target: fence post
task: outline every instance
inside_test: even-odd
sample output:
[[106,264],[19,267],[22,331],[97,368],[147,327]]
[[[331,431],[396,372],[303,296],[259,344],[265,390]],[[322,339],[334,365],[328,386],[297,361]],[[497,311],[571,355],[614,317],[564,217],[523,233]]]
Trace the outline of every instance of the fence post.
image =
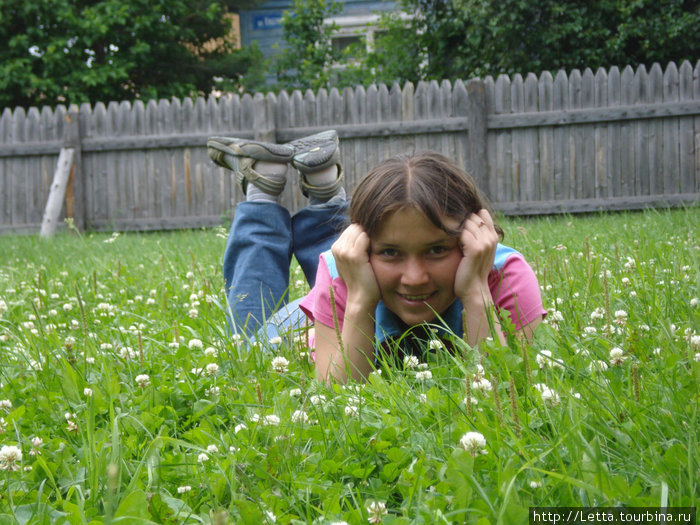
[[488,187],[488,162],[487,139],[487,110],[485,86],[484,82],[479,79],[471,79],[466,84],[468,97],[469,149],[471,166],[470,167],[471,173],[482,192]]
[[81,146],[80,115],[78,107],[72,104],[66,116],[66,125],[64,139],[64,147],[73,149],[73,167],[71,171],[66,190],[66,218],[73,218],[73,223],[76,228],[81,231],[85,229],[85,200],[84,183],[81,168]]
[[276,143],[276,130],[274,116],[274,109],[272,106],[272,100],[260,93],[256,93],[253,98],[254,110],[254,135],[256,141]]

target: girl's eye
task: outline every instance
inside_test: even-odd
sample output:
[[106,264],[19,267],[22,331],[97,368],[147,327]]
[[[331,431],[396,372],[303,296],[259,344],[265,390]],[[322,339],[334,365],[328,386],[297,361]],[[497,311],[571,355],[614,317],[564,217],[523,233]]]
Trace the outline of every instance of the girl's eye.
[[444,253],[448,250],[445,246],[437,245],[439,246],[434,246],[430,248],[429,253],[431,255],[439,255]]
[[385,248],[380,251],[379,254],[386,257],[396,257],[398,254],[398,250],[397,250],[393,248]]

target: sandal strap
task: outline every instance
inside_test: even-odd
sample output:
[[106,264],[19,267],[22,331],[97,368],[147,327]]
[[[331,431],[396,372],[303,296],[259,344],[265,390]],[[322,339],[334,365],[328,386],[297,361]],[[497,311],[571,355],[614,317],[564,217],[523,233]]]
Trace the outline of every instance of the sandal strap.
[[336,163],[338,174],[336,180],[332,184],[321,186],[312,185],[308,183],[304,174],[302,173],[300,180],[300,185],[303,195],[308,198],[310,196],[325,200],[334,196],[343,182],[343,173],[341,163]]
[[240,184],[244,194],[247,192],[247,186],[250,183],[269,195],[277,196],[281,194],[284,189],[286,183],[286,179],[278,180],[273,180],[266,177],[252,168],[256,160],[249,157],[236,157],[237,164],[236,175],[236,181]]

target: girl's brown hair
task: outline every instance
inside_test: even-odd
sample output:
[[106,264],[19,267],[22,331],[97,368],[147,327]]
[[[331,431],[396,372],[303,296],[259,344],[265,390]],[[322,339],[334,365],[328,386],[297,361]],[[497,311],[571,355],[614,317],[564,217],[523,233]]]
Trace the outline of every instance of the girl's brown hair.
[[[403,208],[411,207],[420,211],[436,226],[453,236],[459,236],[463,223],[469,215],[485,208],[494,216],[489,204],[479,191],[471,176],[443,155],[432,151],[414,155],[391,157],[375,167],[359,182],[354,191],[350,205],[350,222],[360,224],[370,237],[375,235],[388,215]],[[460,226],[458,230],[449,229],[444,223],[445,218],[456,219]],[[503,230],[495,224],[500,239],[503,240]]]

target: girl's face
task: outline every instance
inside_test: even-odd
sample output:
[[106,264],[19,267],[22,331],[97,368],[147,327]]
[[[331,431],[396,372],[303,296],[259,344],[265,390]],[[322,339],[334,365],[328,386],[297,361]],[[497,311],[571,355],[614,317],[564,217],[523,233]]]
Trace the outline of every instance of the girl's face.
[[[436,315],[444,312],[455,299],[454,282],[458,266],[462,258],[462,252],[458,240],[436,226],[415,208],[405,208],[390,214],[384,221],[376,235],[371,240],[370,261],[384,304],[409,326],[432,321]],[[444,221],[447,228],[459,228],[458,221],[449,219]]]

